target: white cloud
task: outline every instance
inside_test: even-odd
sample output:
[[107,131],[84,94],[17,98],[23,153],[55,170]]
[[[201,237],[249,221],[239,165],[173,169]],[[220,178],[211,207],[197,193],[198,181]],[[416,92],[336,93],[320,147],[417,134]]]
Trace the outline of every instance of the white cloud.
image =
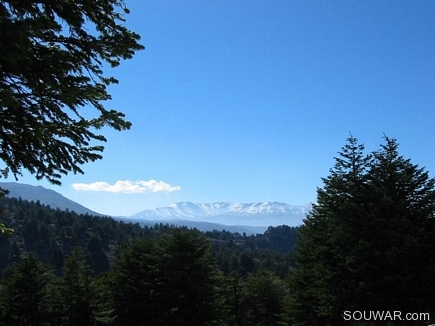
[[72,188],[78,191],[93,191],[100,192],[123,193],[141,193],[149,191],[150,192],[167,192],[167,193],[181,190],[181,186],[172,186],[162,181],[151,180],[147,181],[139,180],[140,181],[119,180],[115,184],[111,185],[106,182],[101,182],[101,181],[88,184],[82,183],[73,183]]

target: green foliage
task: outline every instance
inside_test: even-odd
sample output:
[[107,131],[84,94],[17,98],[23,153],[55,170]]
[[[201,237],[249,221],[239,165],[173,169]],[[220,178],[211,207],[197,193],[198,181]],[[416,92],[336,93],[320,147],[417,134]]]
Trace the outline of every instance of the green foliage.
[[288,294],[288,284],[272,273],[267,271],[260,271],[247,277],[235,272],[221,278],[219,291],[221,324],[223,325],[254,326],[277,326],[282,324],[285,304]]
[[[268,237],[212,232],[219,240],[210,241],[200,231],[173,228],[168,225],[158,225],[156,230],[103,217],[96,217],[54,210],[37,203],[31,203],[13,198],[3,198],[0,203],[16,233],[10,238],[0,238],[0,264],[3,280],[12,279],[17,264],[33,250],[33,257],[53,265],[55,276],[46,278],[42,293],[39,320],[48,325],[152,325],[257,325],[256,320],[274,325],[279,321],[286,288],[281,280],[284,269],[277,269],[281,264],[287,268],[290,263],[288,256],[273,250],[258,248],[263,244],[270,245],[269,237],[274,228],[268,229]],[[13,300],[0,281],[0,308],[7,313],[3,315],[0,325],[13,325],[18,323],[20,311],[11,309],[24,299],[22,296]],[[238,261],[234,266],[238,272],[232,272],[228,265],[227,277],[217,271],[216,258],[222,261]],[[114,265],[108,273],[101,271],[100,253],[105,255],[108,269],[108,256]],[[266,273],[258,271],[264,267],[279,273]],[[31,245],[23,238],[24,234],[34,239]],[[106,238],[108,249],[100,240],[101,235]],[[82,249],[73,248],[72,242],[79,244]],[[79,230],[76,238],[73,242],[74,230]],[[31,225],[33,229],[26,230],[26,225]],[[46,225],[48,219],[51,223]]]
[[323,179],[324,187],[318,190],[318,199],[301,229],[296,256],[298,267],[289,280],[293,291],[288,303],[291,325],[352,325],[351,321],[344,321],[342,315],[344,311],[379,311],[430,312],[435,304],[435,181],[421,168],[399,155],[397,140],[385,137],[385,142],[378,151],[364,156],[364,147],[352,136],[343,148],[329,176]]
[[11,248],[8,259],[12,262],[20,262],[21,260],[21,254],[18,245],[16,241],[13,241],[11,247]]
[[92,236],[88,242],[87,245],[87,249],[92,253],[98,253],[102,251],[103,250],[101,240],[95,236]]
[[[6,227],[6,225],[5,224],[0,222],[0,236],[5,236],[12,235],[14,231],[13,229]],[[4,197],[8,192],[7,190],[0,188],[0,198]],[[3,213],[2,210],[1,212],[0,210],[0,217]]]
[[[15,233],[9,237],[3,237],[0,243],[0,276],[7,266],[19,260],[19,256],[11,257],[11,246],[14,242],[23,257],[30,252],[34,253],[38,259],[55,267],[54,271],[57,275],[61,275],[64,262],[68,257],[72,249],[77,246],[87,250],[87,244],[92,239],[91,243],[96,242],[96,247],[100,251],[89,252],[89,262],[98,274],[110,270],[110,262],[114,260],[120,247],[118,245],[118,239],[122,238],[127,240],[138,237],[150,232],[132,224],[119,222],[107,217],[98,217],[57,210],[32,202],[29,202],[14,198],[0,198],[0,208],[5,212],[4,216],[7,220],[9,225],[15,229]],[[98,228],[107,230],[107,248],[101,248],[101,242],[97,233]],[[78,224],[82,225],[80,230],[76,235],[75,231]],[[52,222],[47,225],[46,220]],[[93,244],[90,249],[95,249]],[[39,214],[41,219],[37,220]],[[87,227],[88,222],[91,227]]]
[[27,326],[34,325],[43,325],[47,318],[46,312],[47,310],[47,293],[46,289],[47,285],[50,280],[50,274],[48,268],[37,260],[33,253],[24,259],[16,268],[7,282],[5,291],[7,299],[2,322],[7,325]]
[[172,325],[206,325],[210,324],[214,317],[213,311],[214,299],[214,286],[217,269],[215,262],[210,250],[210,246],[203,235],[197,231],[183,231],[175,228],[170,236],[163,237],[164,244],[163,245],[166,254],[164,272],[165,270],[164,281],[168,287],[167,295],[167,299],[176,310],[170,311],[170,316],[169,320],[173,321]]
[[[42,261],[53,265],[55,274],[61,275],[64,260],[68,258],[71,249],[76,245],[86,250],[91,268],[98,274],[109,270],[110,266],[119,254],[124,246],[128,246],[132,239],[144,237],[155,237],[159,235],[172,232],[173,227],[167,224],[161,224],[151,228],[112,219],[108,217],[99,217],[87,215],[79,215],[74,212],[56,210],[36,203],[14,198],[1,198],[0,207],[4,212],[5,219],[16,231],[12,237],[4,237],[4,241],[0,241],[0,275],[7,266],[14,262],[9,257],[11,250],[10,246],[15,241],[18,245],[23,256],[32,251]],[[276,228],[270,227],[265,233],[250,236],[230,233],[226,231],[205,232],[207,240],[212,244],[212,253],[217,260],[220,270],[226,274],[232,271],[236,271],[246,274],[261,270],[269,270],[281,278],[285,277],[294,264],[290,251],[296,241],[297,228],[281,226]],[[286,243],[290,249],[285,249],[290,253],[282,253],[283,249],[287,248]],[[34,241],[27,241],[30,237]]]
[[[37,179],[45,178],[55,184],[60,184],[59,178],[69,172],[84,173],[80,167],[84,163],[101,159],[102,146],[93,144],[94,141],[106,141],[105,137],[94,132],[104,126],[108,126],[117,130],[129,129],[131,123],[123,119],[125,114],[104,108],[103,102],[111,99],[107,91],[108,86],[117,82],[116,78],[103,76],[103,66],[106,62],[112,67],[116,67],[122,59],[130,59],[136,51],[144,48],[138,42],[140,36],[124,27],[124,15],[129,12],[122,0],[32,1],[1,0],[0,5],[0,64],[1,70],[0,87],[0,158],[7,166],[1,171],[5,176],[9,170],[16,178],[24,168],[35,175]],[[82,110],[86,107],[95,108],[94,117]]]
[[28,221],[24,227],[24,229],[23,236],[26,241],[33,244],[34,242],[39,240],[40,238],[38,228],[38,224],[36,220],[34,219],[32,219]]
[[235,271],[245,275],[261,270],[267,270],[271,271],[283,279],[294,266],[294,261],[292,256],[292,252],[297,240],[297,234],[299,228],[282,225],[277,227],[269,227],[265,233],[247,236],[246,234],[232,233],[225,231],[219,231],[205,232],[206,236],[210,238],[213,244],[213,253],[217,257],[221,272],[226,274]]
[[243,287],[246,277],[237,272],[232,272],[225,276],[221,275],[219,280],[218,295],[218,304],[217,306],[219,310],[218,315],[220,316],[219,320],[221,325],[235,325],[239,326],[243,325],[245,317],[244,314],[244,307],[242,307],[243,297],[244,296]]
[[245,320],[244,326],[277,326],[281,324],[282,320],[282,315],[284,311],[284,303],[288,294],[288,287],[286,283],[270,272],[261,272],[248,276],[244,285],[243,292],[244,292],[242,304]]
[[96,299],[96,290],[94,284],[93,272],[87,262],[85,253],[79,248],[75,248],[69,257],[65,262],[65,266],[63,270],[63,275],[58,284],[57,293],[57,306],[55,310],[61,312],[61,324],[67,326],[73,326],[77,325],[90,326],[95,325],[95,311],[94,307]]
[[118,325],[209,325],[214,320],[214,284],[216,269],[207,243],[204,238],[199,232],[174,229],[172,235],[165,235],[156,239],[146,239],[134,242],[117,262],[114,268],[114,280],[113,293]]
[[[0,238],[0,272],[5,283],[11,277],[20,261],[30,253],[41,262],[53,265],[54,276],[47,278],[43,293],[41,316],[46,324],[59,326],[76,324],[107,325],[206,325],[213,323],[217,325],[251,325],[256,317],[248,316],[273,316],[274,322],[282,318],[275,313],[282,304],[268,304],[275,296],[268,295],[275,292],[275,284],[281,284],[291,265],[291,257],[276,250],[284,244],[282,240],[293,236],[293,230],[282,227],[269,229],[265,235],[248,236],[217,231],[211,232],[213,239],[197,231],[162,224],[149,228],[104,217],[81,215],[68,211],[55,210],[35,202],[29,202],[14,198],[1,198],[0,205],[7,221],[16,231],[13,236]],[[4,311],[13,304],[0,281],[0,307]],[[7,309],[3,325],[13,325],[19,319],[18,310]],[[227,262],[226,276],[216,271],[219,265],[223,266]],[[262,269],[270,270],[273,274],[261,273]],[[75,244],[81,247],[78,253]],[[25,235],[33,241],[25,240]],[[253,305],[262,308],[256,310]]]
[[112,287],[114,275],[115,274],[109,273],[99,275],[99,277],[94,280],[94,284],[96,291],[95,306],[94,317],[97,325],[114,325],[116,317],[115,312],[115,306],[114,297],[112,294]]
[[51,263],[55,268],[58,271],[62,270],[62,269],[64,266],[64,254],[62,248],[56,244],[53,250],[51,258]]
[[7,226],[3,223],[0,223],[0,235],[9,236],[7,235],[12,235],[14,231],[13,229],[6,227]]

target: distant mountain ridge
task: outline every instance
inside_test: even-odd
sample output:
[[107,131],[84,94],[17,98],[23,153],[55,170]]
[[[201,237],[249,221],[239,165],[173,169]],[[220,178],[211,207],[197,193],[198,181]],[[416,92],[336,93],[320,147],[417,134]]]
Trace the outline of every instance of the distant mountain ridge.
[[291,205],[284,203],[277,202],[247,203],[224,202],[204,203],[181,202],[162,207],[151,210],[145,210],[129,217],[129,219],[163,220],[169,220],[180,219],[192,221],[199,221],[229,225],[269,226],[276,226],[280,225],[297,226],[301,225],[303,220],[310,209],[311,205]]
[[[114,217],[118,220],[123,220],[127,222],[139,223],[143,225],[153,225],[157,223],[167,223],[172,225],[185,226],[198,229],[202,231],[209,231],[215,229],[250,234],[261,233],[269,226],[287,225],[292,226],[299,226],[309,210],[311,205],[292,205],[276,202],[252,203],[227,203],[223,202],[205,203],[180,202],[151,210],[145,210],[128,217]],[[20,197],[24,200],[35,201],[55,209],[74,211],[79,214],[88,214],[98,216],[104,216],[87,208],[67,198],[53,190],[42,187],[13,182],[0,182],[0,187],[9,190],[8,197]]]
[[25,184],[13,182],[0,182],[0,188],[9,190],[7,197],[11,197],[20,198],[24,200],[31,201],[39,201],[40,203],[55,209],[58,208],[61,210],[66,210],[73,211],[79,214],[88,214],[98,216],[103,216],[103,214],[98,213],[87,208],[65,197],[59,193],[53,190],[45,188],[41,186],[36,186]]

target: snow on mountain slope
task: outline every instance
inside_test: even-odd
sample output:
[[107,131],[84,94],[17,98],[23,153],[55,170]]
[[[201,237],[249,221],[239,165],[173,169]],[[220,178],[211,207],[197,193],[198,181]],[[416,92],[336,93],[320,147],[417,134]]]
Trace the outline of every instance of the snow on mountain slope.
[[163,220],[182,219],[193,221],[201,221],[231,225],[270,226],[275,226],[285,224],[291,226],[301,225],[304,218],[310,209],[310,205],[291,205],[284,203],[273,202],[253,203],[227,203],[221,202],[205,203],[179,202],[166,207],[162,207],[151,210],[144,210],[129,217],[133,219]]

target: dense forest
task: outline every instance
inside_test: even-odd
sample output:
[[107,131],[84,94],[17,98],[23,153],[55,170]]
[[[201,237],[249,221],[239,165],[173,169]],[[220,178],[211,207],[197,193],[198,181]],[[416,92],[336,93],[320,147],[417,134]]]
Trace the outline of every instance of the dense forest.
[[24,325],[28,326],[69,325],[174,325],[265,326],[382,325],[428,325],[430,317],[434,321],[435,299],[435,181],[427,172],[399,154],[396,140],[385,137],[385,144],[378,150],[366,155],[362,144],[351,136],[337,158],[329,176],[323,179],[324,187],[318,189],[318,198],[300,228],[270,227],[264,234],[250,235],[222,231],[204,232],[162,224],[147,227],[115,220],[111,218],[77,214],[14,198],[0,198],[2,221],[14,230],[13,234],[0,237],[0,325]]
[[297,241],[297,229],[288,226],[270,227],[265,233],[249,236],[222,231],[202,232],[160,224],[149,227],[142,227],[136,224],[117,221],[111,218],[77,214],[70,211],[55,210],[36,202],[30,202],[14,198],[0,198],[0,207],[3,220],[16,231],[12,236],[0,237],[0,270],[2,277],[0,288],[0,305],[1,325],[209,325],[275,325],[284,318],[283,311],[288,292],[288,285],[285,279],[294,266],[291,253]]
[[[15,231],[12,235],[0,237],[0,325],[72,325],[218,325],[223,326],[334,325],[427,325],[435,306],[435,182],[426,171],[399,155],[397,141],[388,138],[378,151],[365,155],[363,146],[352,136],[343,148],[329,176],[323,179],[324,187],[318,189],[318,200],[300,228],[270,227],[264,234],[250,235],[222,231],[204,232],[162,224],[147,227],[103,217],[77,214],[14,198],[0,198],[1,220]],[[376,318],[369,312],[386,314]]]

